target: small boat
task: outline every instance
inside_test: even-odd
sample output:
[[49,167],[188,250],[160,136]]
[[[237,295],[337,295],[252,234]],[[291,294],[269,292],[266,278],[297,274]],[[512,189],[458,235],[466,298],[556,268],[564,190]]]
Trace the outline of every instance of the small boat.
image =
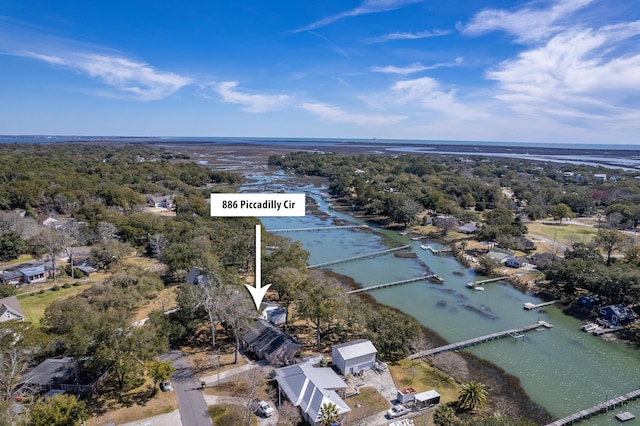
[[597,324],[593,323],[586,323],[588,324],[584,324],[580,329],[582,331],[586,332],[591,333],[599,329],[600,328]]
[[424,245],[424,244],[419,247],[424,250],[429,250],[431,247],[428,245]]
[[484,287],[476,286],[474,288],[475,291],[483,291],[485,290]]

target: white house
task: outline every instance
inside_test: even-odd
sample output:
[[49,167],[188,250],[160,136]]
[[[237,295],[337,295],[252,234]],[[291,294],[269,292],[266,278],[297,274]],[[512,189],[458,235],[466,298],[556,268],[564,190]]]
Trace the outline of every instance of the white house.
[[260,317],[261,318],[270,322],[275,325],[285,324],[286,320],[286,310],[278,304],[270,302],[262,302],[260,306],[262,313]]
[[24,321],[24,314],[21,309],[20,305],[15,295],[4,298],[0,299],[0,322],[12,321]]
[[371,369],[375,366],[377,350],[369,340],[363,339],[353,341],[333,346],[332,351],[332,362],[343,375],[350,375],[364,370]]
[[329,367],[314,367],[312,360],[304,363],[276,369],[276,378],[280,390],[293,405],[299,408],[304,419],[314,426],[319,425],[321,420],[319,414],[322,407],[326,404],[335,404],[339,415],[343,420],[350,409],[336,391],[344,391],[347,387],[346,383]]

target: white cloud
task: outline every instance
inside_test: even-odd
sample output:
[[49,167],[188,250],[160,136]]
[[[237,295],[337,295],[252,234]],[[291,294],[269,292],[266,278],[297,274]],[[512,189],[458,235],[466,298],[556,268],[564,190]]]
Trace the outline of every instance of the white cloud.
[[[465,35],[478,35],[497,30],[505,31],[515,36],[518,41],[525,42],[540,40],[559,29],[555,24],[575,12],[589,5],[594,0],[558,0],[548,9],[535,9],[531,6],[512,12],[502,10],[486,9],[476,14],[468,24],[458,26]],[[533,2],[529,5],[539,4],[541,2]]]
[[405,67],[391,66],[373,66],[369,69],[373,72],[392,74],[407,75],[415,73],[424,71],[431,70],[443,67],[450,67],[457,66],[463,63],[463,58],[457,57],[454,62],[440,63],[432,65],[426,66],[418,62]]
[[289,100],[289,96],[285,95],[268,95],[247,93],[235,90],[239,83],[235,80],[218,84],[214,86],[214,90],[221,96],[225,102],[244,105],[244,110],[248,112],[257,113],[262,113],[283,107]]
[[341,123],[346,123],[355,124],[361,126],[388,126],[398,123],[407,117],[400,115],[370,115],[349,113],[338,107],[332,106],[322,103],[304,103],[300,106],[305,110],[327,121]]
[[150,65],[143,62],[138,62],[120,55],[113,53],[102,47],[82,43],[50,35],[22,24],[4,20],[0,20],[12,31],[0,31],[0,52],[10,55],[30,58],[45,62],[55,66],[72,70],[100,80],[117,91],[104,94],[108,96],[123,96],[145,101],[162,99],[193,83],[192,79],[175,73],[159,71]]
[[391,41],[400,40],[411,40],[434,37],[438,37],[450,34],[452,31],[444,30],[435,30],[433,31],[426,30],[412,33],[410,32],[398,32],[386,34],[376,37],[369,38],[364,40],[364,42],[369,44],[380,43]]
[[640,93],[640,53],[619,54],[618,49],[620,44],[640,35],[640,21],[607,26],[598,29],[568,30],[555,36],[546,44],[523,52],[515,59],[505,61],[497,68],[487,73],[487,78],[498,82],[500,91],[495,97],[506,102],[518,111],[555,116],[559,118],[608,121],[626,120],[631,117],[639,118],[636,101]]
[[364,0],[359,6],[351,10],[327,17],[326,17],[300,29],[295,30],[294,32],[301,32],[315,29],[329,25],[337,21],[345,18],[374,13],[389,11],[399,9],[411,4],[419,3],[425,0]]

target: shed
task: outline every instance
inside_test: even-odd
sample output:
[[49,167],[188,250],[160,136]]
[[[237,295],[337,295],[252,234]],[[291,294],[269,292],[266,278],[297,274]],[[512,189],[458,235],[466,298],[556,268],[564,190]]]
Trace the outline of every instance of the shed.
[[364,370],[373,369],[376,363],[376,358],[377,350],[369,340],[362,339],[333,346],[332,351],[332,364],[344,375],[354,374]]
[[418,409],[424,409],[429,408],[440,403],[440,394],[434,390],[430,390],[423,392],[419,393],[414,396],[415,404]]
[[398,390],[397,395],[397,399],[399,403],[404,404],[406,403],[414,400],[416,393],[415,389],[410,387],[400,390]]
[[278,304],[270,302],[262,302],[260,307],[262,311],[261,318],[266,320],[276,325],[284,324],[286,321],[286,310]]

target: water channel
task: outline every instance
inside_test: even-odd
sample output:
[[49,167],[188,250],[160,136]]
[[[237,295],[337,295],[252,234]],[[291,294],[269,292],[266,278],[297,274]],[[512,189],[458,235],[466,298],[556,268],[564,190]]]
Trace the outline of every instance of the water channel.
[[[390,255],[334,265],[331,269],[352,278],[363,287],[420,276],[425,272],[424,263],[433,272],[444,278],[443,285],[422,281],[370,291],[370,295],[380,303],[400,309],[450,342],[464,340],[486,334],[527,325],[543,320],[553,324],[553,329],[528,332],[523,340],[505,339],[489,342],[466,350],[499,366],[509,373],[520,378],[522,386],[530,397],[545,408],[556,418],[560,418],[640,387],[640,349],[623,343],[610,341],[578,331],[581,323],[552,306],[538,311],[523,310],[523,302],[537,303],[542,301],[500,282],[483,285],[486,291],[471,291],[464,286],[466,282],[481,278],[448,255],[435,255],[419,247],[421,243],[388,230],[373,228],[368,229],[337,229],[312,232],[294,232],[283,234],[302,243],[303,247],[310,252],[310,264],[334,260],[407,244],[411,244],[417,259],[397,257]],[[285,190],[291,192],[305,192],[317,200],[322,211],[331,212],[331,216],[307,215],[303,217],[261,218],[266,229],[297,228],[331,226],[336,219],[357,224],[363,223],[350,215],[332,211],[320,194],[327,189],[313,186],[290,186],[295,181],[278,173],[258,177],[243,189],[248,192]],[[619,412],[630,411],[638,417],[624,425],[640,424],[640,401],[636,400],[620,408],[584,421],[580,425],[615,425],[620,423],[613,416]],[[426,242],[437,248],[439,244]]]

